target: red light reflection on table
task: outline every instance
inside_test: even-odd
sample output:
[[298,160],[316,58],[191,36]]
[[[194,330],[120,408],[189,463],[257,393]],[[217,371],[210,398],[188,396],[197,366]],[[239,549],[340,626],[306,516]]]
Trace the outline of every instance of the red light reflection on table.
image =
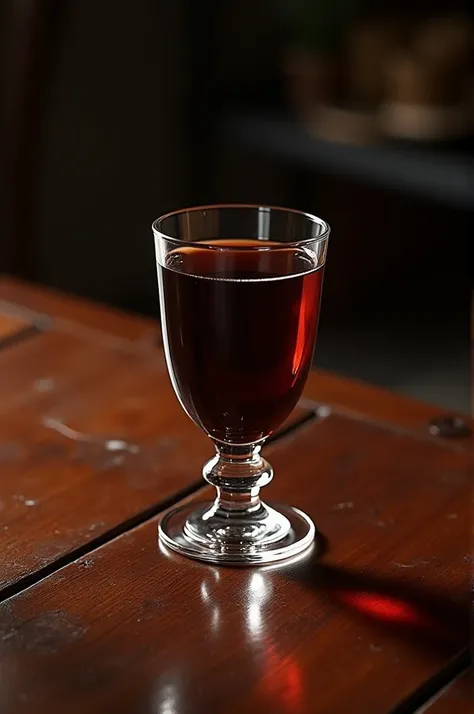
[[417,607],[401,599],[383,594],[366,592],[362,591],[350,592],[345,591],[338,593],[338,598],[362,614],[377,620],[389,623],[416,627],[422,629],[439,630],[440,626],[434,619],[421,612]]
[[278,705],[288,712],[296,712],[300,710],[303,697],[303,680],[301,668],[295,658],[290,655],[282,656],[273,642],[267,641],[264,654],[264,672],[258,688],[266,699],[272,700],[272,709],[278,709]]

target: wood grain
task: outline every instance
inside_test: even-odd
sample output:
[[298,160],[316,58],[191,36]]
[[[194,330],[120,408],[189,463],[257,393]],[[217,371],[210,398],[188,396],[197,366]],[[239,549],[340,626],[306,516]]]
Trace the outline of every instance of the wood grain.
[[471,668],[450,685],[446,689],[425,711],[424,714],[471,714],[474,701],[474,670]]
[[[6,349],[0,350],[0,413],[4,413],[15,406],[31,402],[41,402],[50,398],[50,392],[66,395],[68,387],[79,389],[87,388],[88,380],[107,380],[109,365],[112,370],[118,367],[128,370],[139,369],[142,356],[144,364],[156,364],[160,366],[160,371],[165,371],[161,349],[155,348],[144,351],[127,348],[128,343],[124,345],[115,343],[111,346],[106,337],[102,340],[93,333],[80,335],[50,331],[43,333],[39,333],[32,338],[13,345]],[[77,390],[73,395],[76,399],[81,394]]]
[[10,303],[10,307],[19,310],[23,309],[27,315],[32,312],[39,316],[45,315],[52,319],[54,329],[62,331],[70,331],[82,333],[87,329],[114,337],[154,344],[160,341],[160,333],[157,321],[135,315],[127,314],[108,307],[36,286],[12,278],[0,277],[0,300]]
[[[186,489],[200,485],[202,464],[214,454],[210,441],[186,416],[172,391],[161,350],[140,351],[111,348],[93,340],[90,332],[85,336],[48,332],[0,352],[0,459],[2,470],[0,485],[0,592],[133,518],[159,510],[159,506]],[[286,423],[286,427],[306,417],[307,411],[298,408]]]
[[469,454],[418,437],[334,413],[325,419],[307,425],[271,448],[276,477],[265,493],[273,501],[291,502],[311,514],[327,538],[327,550],[321,560],[314,553],[286,566],[255,569],[217,568],[196,563],[157,548],[155,521],[142,525],[74,563],[0,606],[0,669],[9,685],[0,689],[0,708],[4,714],[113,711],[117,714],[160,712],[235,714],[239,712],[314,714],[378,714],[391,710],[435,674],[467,643],[470,599],[469,524]]

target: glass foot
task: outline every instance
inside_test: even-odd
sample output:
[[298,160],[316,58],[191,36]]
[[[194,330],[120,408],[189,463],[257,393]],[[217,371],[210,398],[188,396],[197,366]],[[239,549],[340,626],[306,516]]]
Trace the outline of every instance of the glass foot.
[[230,512],[226,517],[210,502],[197,507],[190,504],[171,510],[162,517],[158,528],[160,541],[178,553],[196,559],[208,562],[238,565],[248,565],[269,563],[292,557],[300,553],[311,545],[315,539],[316,529],[311,519],[299,509],[284,505],[274,509],[260,502],[259,507],[251,516],[247,513],[244,518]]

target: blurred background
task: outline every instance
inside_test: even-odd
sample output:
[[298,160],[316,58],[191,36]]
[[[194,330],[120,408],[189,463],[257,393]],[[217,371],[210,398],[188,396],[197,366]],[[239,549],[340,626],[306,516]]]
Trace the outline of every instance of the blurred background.
[[254,202],[290,206],[322,215],[333,227],[315,365],[393,389],[451,409],[469,412],[470,319],[474,196],[474,19],[468,3],[455,0],[389,0],[383,4],[371,0],[84,0],[3,0],[0,10],[1,83],[1,216],[0,271],[143,314],[157,315],[156,275],[150,224],[160,214],[187,205],[217,202]]

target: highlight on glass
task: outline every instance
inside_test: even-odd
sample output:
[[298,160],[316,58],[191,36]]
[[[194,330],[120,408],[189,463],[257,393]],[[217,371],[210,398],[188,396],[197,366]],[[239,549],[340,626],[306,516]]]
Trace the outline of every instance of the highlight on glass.
[[[273,479],[272,467],[261,455],[262,444],[285,421],[300,399],[312,362],[318,322],[329,227],[321,218],[293,210],[250,205],[218,205],[177,211],[161,217],[153,223],[163,337],[167,365],[174,390],[186,414],[213,440],[216,455],[204,465],[203,478],[217,490],[214,502],[186,505],[168,512],[159,523],[159,537],[164,544],[181,554],[211,562],[253,564],[270,562],[293,556],[307,548],[316,537],[312,520],[300,510],[286,505],[273,508],[260,500],[260,489]],[[278,477],[291,479],[291,473],[281,473]]]

